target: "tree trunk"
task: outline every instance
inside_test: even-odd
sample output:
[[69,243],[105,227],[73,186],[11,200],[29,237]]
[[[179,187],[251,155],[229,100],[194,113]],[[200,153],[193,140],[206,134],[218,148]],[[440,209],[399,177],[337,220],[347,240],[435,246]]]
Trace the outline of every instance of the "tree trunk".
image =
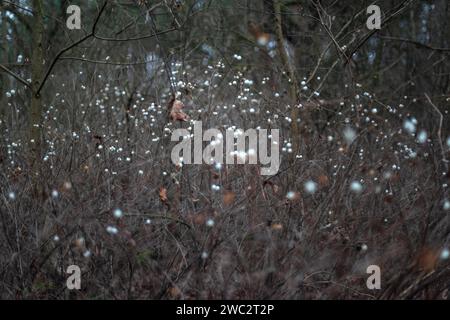
[[300,94],[298,80],[296,76],[295,68],[290,61],[287,53],[286,46],[283,34],[282,26],[281,7],[281,0],[273,0],[273,4],[275,19],[275,32],[277,43],[277,47],[284,69],[288,76],[290,80],[289,95],[291,102],[290,104],[291,108],[291,133],[293,150],[293,154],[296,155],[299,150],[299,134],[298,121],[299,109],[296,107],[299,103]]
[[41,123],[42,111],[42,106],[41,95],[36,93],[42,80],[44,69],[43,35],[44,31],[43,16],[43,4],[41,0],[33,0],[33,10],[34,14],[32,38],[32,58],[31,62],[32,74],[32,91],[29,128],[31,152],[32,152],[32,164],[33,176],[38,174],[36,168],[42,157],[42,127]]
[[[1,15],[1,24],[0,35],[1,39],[0,43],[1,47],[0,52],[0,61],[8,61],[9,57],[8,54],[8,50],[11,48],[8,42],[7,35],[8,30],[7,25],[7,19],[6,10],[2,10]],[[8,77],[4,77],[0,79],[0,92],[2,93],[0,96],[0,119],[6,119],[5,117],[7,105],[7,99],[5,94],[3,94],[9,87],[9,82],[10,82]]]

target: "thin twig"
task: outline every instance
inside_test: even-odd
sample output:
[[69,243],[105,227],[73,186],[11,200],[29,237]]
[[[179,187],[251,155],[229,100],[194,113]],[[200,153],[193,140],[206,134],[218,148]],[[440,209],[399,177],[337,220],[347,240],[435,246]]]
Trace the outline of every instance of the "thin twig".
[[445,169],[448,170],[448,161],[445,156],[445,153],[442,140],[442,131],[443,119],[443,115],[442,113],[437,106],[433,103],[431,99],[427,93],[425,93],[425,97],[426,97],[429,103],[439,115],[439,125],[437,135],[438,133],[438,138],[441,151],[442,160],[444,164]]
[[119,66],[125,66],[140,65],[144,64],[157,62],[157,60],[136,61],[132,62],[121,62],[105,61],[93,60],[84,58],[69,56],[65,57],[61,57],[60,60],[74,60],[91,63],[98,64],[110,65]]

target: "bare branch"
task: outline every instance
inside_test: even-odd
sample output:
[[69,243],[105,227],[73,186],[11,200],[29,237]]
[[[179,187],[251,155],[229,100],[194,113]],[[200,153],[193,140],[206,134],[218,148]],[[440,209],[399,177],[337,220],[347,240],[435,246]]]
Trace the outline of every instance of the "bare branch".
[[94,36],[95,34],[96,29],[101,16],[105,9],[108,2],[109,1],[105,1],[98,14],[93,25],[92,32],[78,40],[70,45],[64,48],[56,55],[41,82],[39,87],[35,93],[35,95],[39,95],[48,78],[54,67],[62,55],[66,52],[70,50],[86,40]]
[[118,42],[134,41],[151,38],[156,36],[164,34],[177,30],[177,28],[169,28],[169,29],[150,34],[148,35],[131,38],[118,39],[116,38],[108,38],[96,35],[93,35],[96,39],[105,41]]
[[386,36],[380,36],[380,38],[385,40],[392,41],[396,41],[413,44],[419,47],[421,47],[425,49],[437,51],[446,52],[450,52],[450,48],[442,48],[430,46],[414,40],[401,38]]
[[[349,61],[358,50],[375,34],[379,31],[379,29],[375,29],[373,30],[372,30],[364,36],[362,40],[346,55],[348,59],[345,63],[346,65]],[[383,20],[383,25],[387,25],[390,21],[399,15],[402,11],[406,9],[409,4],[415,0],[404,0],[394,9],[394,13],[393,13]]]
[[0,69],[1,69],[17,80],[23,84],[27,87],[31,89],[31,85],[24,79],[6,67],[4,65],[0,64]]

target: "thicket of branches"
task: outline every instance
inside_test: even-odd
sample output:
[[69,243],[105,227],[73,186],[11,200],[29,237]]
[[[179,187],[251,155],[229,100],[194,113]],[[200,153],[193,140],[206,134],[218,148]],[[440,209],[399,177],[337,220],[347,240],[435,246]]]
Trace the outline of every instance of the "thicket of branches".
[[[450,3],[445,0],[374,1],[383,11],[381,31],[366,29],[367,9],[371,1],[210,0],[100,1],[3,0],[0,4],[0,298],[181,299],[448,299],[450,272],[448,260],[450,198],[448,193],[450,136],[448,121],[450,77]],[[201,120],[205,128],[264,128],[281,130],[281,168],[275,176],[260,176],[258,165],[175,165],[170,161],[172,129],[191,127],[194,120]],[[76,264],[82,269],[82,290],[66,289],[67,266]],[[82,9],[82,30],[68,30],[66,8],[73,3]],[[382,270],[381,290],[368,290],[366,267],[375,264]],[[174,97],[183,102],[188,121],[176,121],[169,115]]]

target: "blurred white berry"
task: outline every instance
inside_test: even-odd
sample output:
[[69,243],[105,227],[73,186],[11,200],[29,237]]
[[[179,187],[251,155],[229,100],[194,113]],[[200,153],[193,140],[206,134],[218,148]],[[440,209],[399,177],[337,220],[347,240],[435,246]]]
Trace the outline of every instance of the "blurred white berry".
[[440,257],[443,260],[447,260],[450,256],[450,252],[448,248],[444,248],[441,252]]
[[428,136],[426,131],[424,130],[422,130],[418,133],[417,138],[418,142],[422,144],[426,143]]
[[106,229],[107,232],[113,235],[117,234],[118,233],[118,229],[116,227],[112,226],[108,226]]
[[315,193],[317,190],[317,183],[311,180],[308,180],[304,185],[305,191],[311,194]]
[[443,209],[446,210],[450,210],[450,200],[445,200],[444,202]]
[[404,129],[411,134],[415,133],[416,132],[416,128],[417,120],[413,119],[410,120],[410,119],[405,120],[403,124]]
[[355,181],[351,182],[350,188],[353,192],[360,193],[363,189],[363,185],[358,181]]
[[356,132],[353,128],[349,127],[346,127],[343,132],[343,136],[347,144],[351,144],[356,138]]
[[118,219],[120,219],[123,215],[123,213],[121,209],[117,208],[116,208],[113,213],[114,217]]
[[286,194],[286,198],[289,200],[295,200],[297,198],[298,194],[298,193],[294,191],[290,191]]

